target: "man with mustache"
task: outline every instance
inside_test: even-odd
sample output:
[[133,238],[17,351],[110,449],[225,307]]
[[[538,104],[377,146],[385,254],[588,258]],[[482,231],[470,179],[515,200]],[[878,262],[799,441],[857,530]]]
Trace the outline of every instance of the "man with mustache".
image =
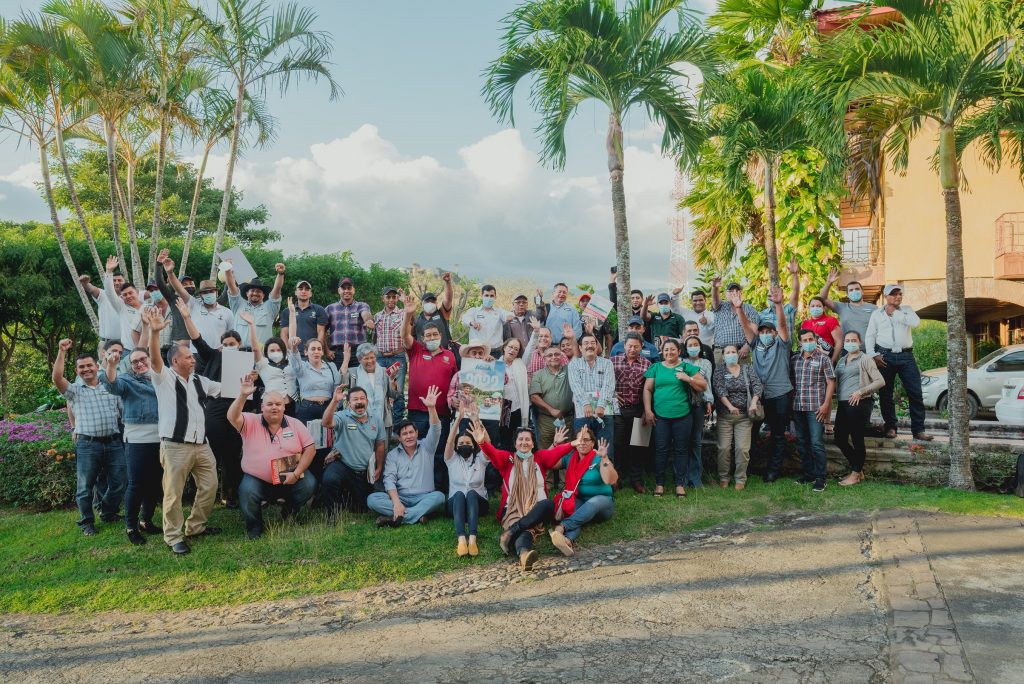
[[[322,480],[321,497],[327,512],[329,522],[334,523],[339,510],[343,508],[356,512],[367,512],[366,499],[374,492],[376,483],[381,480],[385,457],[387,434],[381,418],[369,415],[368,409],[368,398],[364,388],[339,386],[325,409],[322,420],[323,428],[334,428],[334,448],[326,457]],[[347,408],[339,409],[339,405],[347,398]]]

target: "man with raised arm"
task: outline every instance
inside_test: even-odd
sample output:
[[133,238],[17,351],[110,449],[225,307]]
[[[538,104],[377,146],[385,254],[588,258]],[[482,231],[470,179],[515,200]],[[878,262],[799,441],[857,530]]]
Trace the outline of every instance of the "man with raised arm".
[[240,286],[236,282],[233,269],[229,267],[225,274],[230,309],[236,317],[235,328],[243,341],[243,348],[248,349],[249,340],[248,323],[238,317],[243,313],[249,313],[255,322],[258,340],[262,346],[273,334],[273,326],[281,307],[281,293],[284,282],[286,269],[284,263],[276,263],[275,267],[276,275],[272,290],[263,284],[258,277]]

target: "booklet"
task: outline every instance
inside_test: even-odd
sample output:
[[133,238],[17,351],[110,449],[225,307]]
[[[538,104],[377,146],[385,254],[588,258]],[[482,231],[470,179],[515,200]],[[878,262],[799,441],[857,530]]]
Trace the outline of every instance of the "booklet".
[[293,454],[282,457],[276,458],[272,460],[272,484],[280,486],[286,477],[287,473],[294,472],[299,462],[300,458],[300,454]]

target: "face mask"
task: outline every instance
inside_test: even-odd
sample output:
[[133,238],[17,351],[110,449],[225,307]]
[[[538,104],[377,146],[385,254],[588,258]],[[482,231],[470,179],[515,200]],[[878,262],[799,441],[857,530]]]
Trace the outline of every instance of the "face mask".
[[186,287],[185,290],[190,296],[194,296],[196,292],[196,288],[194,287]]
[[860,350],[860,346],[859,343],[853,342],[845,342],[843,349],[848,353],[854,353]]
[[516,452],[516,456],[522,460],[527,460],[532,456],[532,452],[521,452],[517,450]]
[[457,453],[464,458],[470,458],[473,454],[473,449],[472,445],[460,445],[455,448]]
[[848,299],[852,302],[857,302],[861,301],[863,294],[861,290],[855,290],[857,291],[852,291],[848,293]]
[[686,351],[688,356],[692,358],[695,358],[700,356],[702,350],[698,347],[687,347]]
[[736,365],[738,362],[738,354],[735,353],[723,354],[724,361],[728,365]]
[[428,351],[432,352],[437,351],[440,347],[440,340],[429,340],[424,343]]
[[772,334],[768,333],[760,333],[759,336],[759,340],[761,344],[767,347],[773,343],[775,338]]
[[665,304],[660,304],[659,306],[659,310],[661,314],[666,314],[670,312],[670,306]]
[[823,311],[822,307],[818,306],[809,306],[809,312],[812,318],[818,318],[823,315]]
[[279,363],[283,360],[284,356],[283,352],[276,351],[274,352],[269,352],[267,356],[271,362],[275,363]]
[[487,309],[493,308],[494,303],[494,297],[490,296],[483,296],[482,299],[482,306]]
[[357,417],[361,417],[365,415],[366,411],[366,406],[360,406],[358,407],[352,407],[351,410],[352,414]]
[[156,304],[160,302],[163,298],[162,293],[158,291],[154,291],[150,293],[150,301],[152,304]]
[[204,293],[202,296],[202,300],[205,305],[210,306],[216,304],[216,294],[212,293]]
[[423,310],[425,314],[430,315],[434,314],[437,309],[437,305],[432,302],[428,302],[423,304]]
[[221,349],[228,350],[238,350],[238,346],[231,344],[233,345],[224,344]]
[[817,343],[812,341],[813,342],[805,342],[801,343],[801,348],[803,352],[808,353],[813,353],[817,348]]

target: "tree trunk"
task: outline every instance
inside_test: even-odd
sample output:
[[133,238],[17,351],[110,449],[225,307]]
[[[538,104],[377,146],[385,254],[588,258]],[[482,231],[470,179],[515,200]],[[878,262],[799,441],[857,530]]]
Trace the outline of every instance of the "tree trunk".
[[964,271],[962,241],[962,215],[959,191],[959,169],[955,151],[954,127],[945,124],[940,127],[939,154],[939,169],[945,207],[947,247],[946,262],[947,319],[948,411],[949,455],[950,459],[949,486],[958,489],[975,490],[971,466],[967,380],[967,357]]
[[217,273],[222,245],[230,206],[234,166],[236,162],[245,93],[245,81],[240,79],[236,99],[233,125],[230,142],[228,163],[227,167],[222,204],[216,233],[209,279],[214,279]]
[[58,241],[61,253],[86,312],[93,330],[98,336],[99,332],[98,319],[96,313],[80,279],[80,275],[72,257],[56,208],[48,165],[46,146],[41,140],[39,146],[40,162],[45,194],[50,211],[53,228]]
[[147,278],[151,279],[155,277],[156,258],[159,241],[161,219],[160,215],[164,180],[164,172],[166,160],[166,150],[168,138],[168,126],[166,118],[166,113],[162,111],[161,116],[157,163],[154,196],[154,212],[149,250]]
[[630,264],[630,246],[627,221],[624,187],[624,165],[622,141],[622,128],[620,119],[614,112],[609,114],[609,122],[606,140],[606,150],[608,158],[608,169],[610,174],[617,275],[617,298],[616,307],[618,315],[619,338],[623,340],[628,330],[628,323],[632,310],[630,302],[631,281]]
[[764,241],[767,265],[769,273],[770,284],[780,286],[779,268],[776,237],[776,222],[775,215],[776,205],[774,185],[774,161],[764,160],[764,190],[765,212]]
[[72,178],[67,160],[62,127],[56,124],[55,128],[56,145],[59,158],[72,203],[95,264],[98,274],[102,274],[105,269],[98,252],[94,238],[89,228]]
[[190,250],[191,243],[193,239],[194,229],[205,170],[207,163],[209,154],[213,146],[210,141],[205,146],[202,161],[198,171],[191,205],[190,212],[180,265],[178,275],[179,279],[185,274]]
[[[111,232],[116,254],[126,279],[128,275],[128,265],[125,258],[121,237],[118,216],[117,176],[116,157],[114,149],[115,143],[115,133],[113,125],[108,119],[104,118],[104,129],[107,146],[107,165],[112,217]],[[136,282],[136,288],[142,285]]]
[[119,186],[126,223],[128,230],[133,273],[135,278],[139,283],[138,287],[142,288],[146,284],[143,280],[144,274],[141,262],[141,254],[138,241],[138,233],[135,221],[134,209],[135,189],[135,162],[126,164],[126,188],[122,190]]

